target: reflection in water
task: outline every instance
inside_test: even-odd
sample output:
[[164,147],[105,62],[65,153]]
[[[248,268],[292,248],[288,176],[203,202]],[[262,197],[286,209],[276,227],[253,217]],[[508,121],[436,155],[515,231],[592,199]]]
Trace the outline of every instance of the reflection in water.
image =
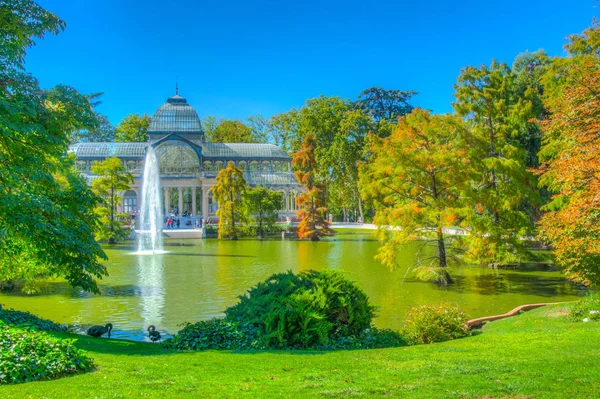
[[146,327],[153,324],[164,334],[178,332],[182,323],[204,320],[223,315],[224,310],[238,301],[238,296],[272,274],[288,271],[337,269],[356,282],[367,294],[378,310],[374,323],[378,327],[400,329],[406,312],[415,306],[445,301],[455,303],[473,317],[502,313],[522,304],[574,300],[583,288],[567,282],[558,271],[538,266],[504,270],[465,266],[451,269],[451,274],[456,284],[445,286],[416,281],[411,273],[405,274],[407,268],[414,264],[416,247],[404,250],[398,257],[400,268],[393,272],[373,259],[379,246],[370,234],[357,234],[314,243],[309,241],[243,240],[236,241],[218,240],[173,240],[166,243],[172,252],[163,255],[147,256],[132,255],[118,247],[107,247],[109,277],[99,282],[102,295],[92,295],[70,287],[62,281],[50,280],[40,284],[41,294],[32,296],[13,293],[0,293],[0,301],[5,307],[29,311],[59,323],[104,324],[110,321],[114,326],[113,335],[118,338],[143,339],[147,337]]
[[137,256],[137,275],[140,288],[141,306],[140,312],[144,323],[143,330],[145,331],[149,325],[155,325],[159,330],[163,325],[163,311],[165,303],[164,283],[163,268],[163,256],[159,255],[153,256]]

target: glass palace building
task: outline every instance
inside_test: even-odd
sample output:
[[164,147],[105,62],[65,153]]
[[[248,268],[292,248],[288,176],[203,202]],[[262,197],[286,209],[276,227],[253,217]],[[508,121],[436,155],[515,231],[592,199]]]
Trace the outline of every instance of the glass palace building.
[[90,183],[95,177],[91,170],[92,165],[109,157],[118,157],[129,172],[134,175],[134,182],[130,190],[124,193],[120,211],[134,216],[140,208],[140,203],[145,154],[149,146],[154,147],[159,163],[161,184],[165,215],[176,212],[180,215],[210,217],[214,217],[219,204],[213,199],[211,187],[215,185],[217,173],[231,162],[244,171],[244,176],[249,186],[263,186],[282,193],[280,217],[294,217],[296,209],[296,196],[302,190],[291,168],[291,159],[285,151],[272,144],[238,143],[221,143],[205,142],[201,123],[196,111],[187,103],[186,99],[176,94],[156,111],[149,126],[147,143],[118,143],[112,142],[78,143],[71,146],[69,150],[77,156],[76,166]]

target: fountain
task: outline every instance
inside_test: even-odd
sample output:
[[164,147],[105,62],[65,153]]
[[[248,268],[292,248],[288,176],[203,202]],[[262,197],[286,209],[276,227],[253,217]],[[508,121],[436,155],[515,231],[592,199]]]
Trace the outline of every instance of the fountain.
[[152,147],[149,145],[146,155],[144,166],[143,180],[141,202],[138,248],[138,254],[150,254],[163,253],[162,232],[163,220],[160,196],[159,170],[157,157]]

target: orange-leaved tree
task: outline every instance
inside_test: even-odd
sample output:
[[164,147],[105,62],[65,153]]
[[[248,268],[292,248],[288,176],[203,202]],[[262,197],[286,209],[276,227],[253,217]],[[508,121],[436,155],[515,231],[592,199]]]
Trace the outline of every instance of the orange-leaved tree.
[[557,262],[571,280],[590,285],[600,285],[600,55],[600,27],[595,23],[581,35],[571,36],[566,48],[571,56],[564,58],[556,58],[545,78],[546,94],[545,105],[551,112],[550,119],[541,122],[544,135],[540,157],[544,162],[540,168],[540,182],[555,194],[546,208],[548,212],[542,217],[539,234],[542,239],[551,243]]
[[432,115],[427,111],[417,108],[409,114],[399,118],[399,123],[390,136],[382,139],[373,135],[369,136],[371,156],[368,163],[361,165],[361,184],[363,197],[374,201],[376,212],[374,220],[379,228],[377,234],[382,244],[376,258],[394,269],[400,247],[412,242],[419,242],[416,272],[419,279],[445,284],[453,282],[447,271],[452,241],[459,237],[445,235],[445,229],[458,226],[470,210],[463,197],[469,186],[474,172],[471,149],[474,140],[463,120],[452,115]]
[[317,167],[317,162],[315,156],[316,138],[312,133],[307,133],[304,138],[302,145],[299,151],[293,154],[293,163],[297,170],[295,173],[299,183],[305,187],[306,191],[299,195],[296,200],[298,205],[302,208],[298,212],[298,216],[301,220],[297,228],[299,238],[309,238],[313,241],[318,241],[320,236],[327,236],[335,234],[331,229],[330,225],[323,216],[326,210],[323,191],[315,176],[315,171]]

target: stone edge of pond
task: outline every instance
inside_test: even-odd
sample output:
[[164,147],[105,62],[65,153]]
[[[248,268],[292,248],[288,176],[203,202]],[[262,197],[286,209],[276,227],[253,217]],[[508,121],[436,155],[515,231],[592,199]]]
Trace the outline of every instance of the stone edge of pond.
[[547,303],[527,304],[519,306],[506,313],[498,315],[487,316],[474,319],[467,321],[467,326],[471,329],[478,328],[482,326],[485,322],[493,321],[514,316],[520,314],[520,312],[527,311],[546,306],[564,304],[572,303],[575,301],[569,301],[565,302],[555,302]]

